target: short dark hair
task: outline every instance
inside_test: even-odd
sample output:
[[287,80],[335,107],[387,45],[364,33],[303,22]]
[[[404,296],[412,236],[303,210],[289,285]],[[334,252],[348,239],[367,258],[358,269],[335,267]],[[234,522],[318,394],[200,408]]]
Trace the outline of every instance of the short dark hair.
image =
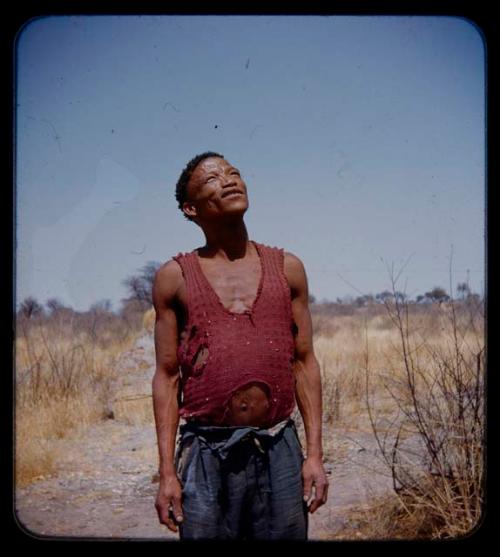
[[183,212],[183,203],[188,199],[187,189],[190,178],[197,165],[205,159],[213,157],[224,158],[224,156],[215,152],[208,151],[197,155],[188,162],[181,174],[177,182],[175,195],[179,208],[187,219],[191,221],[192,219]]

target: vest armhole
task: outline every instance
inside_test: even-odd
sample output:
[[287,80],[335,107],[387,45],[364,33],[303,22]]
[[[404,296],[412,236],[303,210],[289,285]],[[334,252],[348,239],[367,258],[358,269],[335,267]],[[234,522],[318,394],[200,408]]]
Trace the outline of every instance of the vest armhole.
[[176,255],[171,258],[179,264],[183,278],[186,292],[186,303],[184,308],[185,314],[185,320],[184,327],[178,331],[178,337],[180,338],[181,333],[187,330],[190,324],[189,298],[189,290],[187,278],[186,265],[186,254],[180,252]]
[[285,252],[284,248],[276,248],[276,254],[279,272],[279,274],[286,288],[290,293],[290,300],[291,298],[291,290],[285,271]]
[[284,248],[275,247],[274,250],[278,271],[278,274],[281,280],[283,287],[287,293],[287,306],[290,319],[290,324],[292,332],[295,338],[296,332],[298,330],[297,326],[293,317],[292,302],[291,289],[287,278],[285,272],[285,252]]

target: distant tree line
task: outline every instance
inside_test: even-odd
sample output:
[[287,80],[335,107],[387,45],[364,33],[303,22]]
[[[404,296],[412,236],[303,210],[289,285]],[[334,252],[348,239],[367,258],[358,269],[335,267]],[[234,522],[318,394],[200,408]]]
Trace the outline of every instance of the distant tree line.
[[[404,302],[418,304],[431,304],[448,302],[452,299],[443,287],[436,286],[423,294],[419,294],[413,299],[403,292],[398,291],[392,292],[386,290],[374,295],[370,294],[363,295],[356,297],[351,296],[337,297],[335,301],[325,300],[321,304],[332,304],[345,305],[357,307],[363,307],[378,304],[383,304],[392,301]],[[468,284],[464,282],[457,285],[457,300],[480,301],[481,295],[472,292]],[[317,298],[311,293],[308,300],[312,304],[319,304]]]
[[112,329],[116,331],[118,336],[122,336],[131,330],[140,330],[143,326],[143,313],[152,306],[152,289],[155,273],[161,264],[151,260],[133,274],[124,279],[122,283],[126,288],[126,296],[120,300],[120,307],[114,312],[110,299],[103,299],[94,303],[85,311],[78,311],[65,304],[56,297],[48,298],[44,304],[31,296],[27,297],[19,304],[16,316],[20,334],[26,331],[31,326],[41,322],[48,322],[54,325],[58,325],[75,332],[83,330],[95,337],[99,337],[101,331]]
[[[112,302],[108,299],[100,300],[91,305],[87,311],[79,312],[64,304],[55,297],[50,298],[43,304],[31,296],[24,299],[21,303],[17,312],[17,317],[24,320],[39,320],[45,318],[53,318],[62,319],[77,315],[83,317],[88,321],[112,314],[126,321],[133,327],[142,327],[142,317],[144,312],[152,306],[152,289],[155,273],[161,264],[155,261],[149,261],[134,273],[124,279],[121,283],[126,287],[127,295],[120,301],[121,305],[117,311],[112,311]],[[348,306],[352,308],[368,307],[393,301],[405,302],[419,305],[441,303],[450,301],[450,297],[446,290],[438,285],[427,292],[416,296],[413,300],[402,292],[391,292],[386,290],[376,294],[367,294],[356,297],[348,296],[341,298],[337,298],[335,302],[328,300],[318,301],[314,295],[310,294],[309,301],[312,305],[333,306]],[[457,285],[458,300],[480,301],[481,297],[477,294],[472,292],[467,282],[462,282]]]

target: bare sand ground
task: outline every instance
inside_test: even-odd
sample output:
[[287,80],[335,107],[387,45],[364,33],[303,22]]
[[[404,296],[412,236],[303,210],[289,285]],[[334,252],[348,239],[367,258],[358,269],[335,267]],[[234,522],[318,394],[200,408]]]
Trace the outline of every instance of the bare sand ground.
[[[113,409],[114,417],[86,429],[76,437],[54,442],[59,466],[57,476],[40,478],[28,487],[16,489],[15,506],[18,525],[35,537],[93,538],[176,541],[178,536],[159,523],[154,505],[157,488],[157,450],[154,426],[144,420],[131,419],[133,404],[151,404],[151,399],[145,399],[151,391],[151,379],[154,368],[154,351],[151,337],[144,334],[130,352],[123,355],[120,376],[115,384],[116,402]],[[381,463],[373,434],[368,430],[325,427],[325,440],[329,447],[325,464],[330,479],[329,502],[310,517],[309,539],[314,540],[336,540],[340,534],[356,539],[356,529],[345,520],[350,510],[357,509],[391,490],[391,480]]]

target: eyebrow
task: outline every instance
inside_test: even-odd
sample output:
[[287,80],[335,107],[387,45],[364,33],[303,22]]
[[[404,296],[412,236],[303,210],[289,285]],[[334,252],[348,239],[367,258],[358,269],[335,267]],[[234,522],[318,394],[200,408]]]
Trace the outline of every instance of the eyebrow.
[[[208,171],[206,176],[205,179],[211,178],[210,177],[218,174],[218,171],[215,169]],[[230,171],[237,171],[239,174],[240,172],[241,171],[237,168],[233,166],[231,166],[227,169]]]

